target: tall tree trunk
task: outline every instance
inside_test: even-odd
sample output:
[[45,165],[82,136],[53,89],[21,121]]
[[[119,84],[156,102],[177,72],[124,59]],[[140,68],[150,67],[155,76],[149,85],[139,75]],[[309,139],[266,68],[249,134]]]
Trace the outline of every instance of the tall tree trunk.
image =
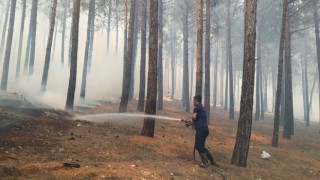
[[92,60],[93,48],[94,37],[95,31],[95,23],[96,9],[94,4],[94,9],[93,7],[90,23],[90,39],[89,46],[88,65],[88,73],[90,73],[91,69]]
[[257,57],[255,58],[259,59],[257,61],[256,81],[255,86],[256,87],[255,94],[256,98],[255,101],[256,109],[255,116],[254,120],[257,121],[261,120],[260,119],[261,108],[260,95],[260,86],[261,66],[261,60],[262,62],[261,55],[261,29],[260,24],[263,22],[259,22],[258,26],[257,39]]
[[45,61],[42,78],[41,87],[41,91],[44,92],[46,91],[48,77],[50,61],[51,54],[51,50],[53,38],[54,29],[55,25],[56,12],[57,4],[57,0],[52,0],[52,8],[50,20],[50,27],[48,37],[47,46],[46,50]]
[[183,29],[183,83],[184,81],[182,90],[184,95],[184,105],[186,108],[186,112],[190,112],[189,93],[189,66],[188,47],[188,37],[189,35],[188,22],[189,21],[188,16],[189,12],[188,14],[189,9],[188,2],[185,0],[185,7],[183,15],[184,16]]
[[25,75],[27,75],[28,70],[28,66],[30,58],[30,52],[31,44],[32,28],[32,16],[30,16],[29,26],[29,30],[28,35],[27,43],[25,58],[23,73]]
[[7,31],[7,27],[9,19],[9,13],[10,5],[10,1],[8,0],[7,3],[6,7],[7,7],[5,15],[5,20],[3,26],[1,39],[0,50],[0,62],[2,61],[2,57],[4,48],[4,43],[6,38],[5,34]]
[[272,111],[274,114],[275,110],[275,101],[276,97],[275,99],[276,95],[276,68],[272,68],[272,90],[273,88],[272,93]]
[[205,44],[205,90],[204,95],[205,105],[207,117],[208,122],[210,122],[210,60],[210,37],[210,28],[211,4],[211,0],[206,0],[206,32],[205,39],[206,37]]
[[172,76],[171,85],[171,99],[173,100],[175,96],[174,97],[175,93],[175,36],[173,34],[173,29],[171,24],[171,32],[170,30],[171,36],[171,78]]
[[59,26],[58,22],[60,21],[57,21],[55,27],[54,34],[53,47],[52,56],[51,54],[51,59],[54,60],[55,51],[56,47],[57,35],[58,28]]
[[237,135],[232,158],[230,163],[238,166],[245,167],[247,166],[247,162],[251,133],[252,120],[253,102],[254,85],[255,67],[255,56],[256,34],[256,22],[257,4],[257,0],[245,0],[245,24],[244,47],[244,54],[243,73],[242,92],[241,96],[240,115],[238,125]]
[[220,43],[219,39],[219,35],[217,34],[216,51],[216,56],[214,62],[214,71],[213,80],[214,78],[213,85],[213,105],[215,109],[217,105],[217,93],[218,87],[217,89],[218,78],[217,80],[218,72],[218,67],[219,51],[219,43]]
[[16,7],[16,0],[11,0],[10,17],[9,23],[9,27],[7,33],[7,37],[6,48],[5,52],[3,68],[2,75],[1,86],[1,90],[2,90],[6,91],[7,89],[8,76],[9,72],[10,59],[12,43],[12,40],[14,28],[14,24]]
[[272,143],[272,147],[278,147],[279,133],[279,125],[280,107],[281,93],[282,89],[283,63],[284,42],[285,34],[286,10],[287,12],[288,5],[287,0],[283,0],[283,6],[282,21],[281,30],[280,41],[278,59],[279,59],[278,64],[277,86],[276,95],[275,110],[274,121],[274,125]]
[[262,113],[263,111],[263,115],[264,117],[264,113],[268,111],[268,83],[269,85],[268,80],[268,74],[267,69],[264,76],[264,84],[265,82],[264,86],[263,99],[263,109]]
[[159,38],[158,45],[159,43],[158,52],[158,89],[158,94],[157,109],[159,110],[163,110],[163,35],[163,4],[162,0],[157,1],[159,2],[159,18],[158,22],[159,34]]
[[[150,19],[149,24],[150,22],[149,29],[149,59],[148,77],[147,92],[147,96],[145,114],[156,114],[156,109],[157,87],[157,74],[158,40],[158,0],[150,0]],[[142,130],[141,135],[144,136],[154,137],[155,120],[156,119],[148,117],[144,119],[143,129]]]
[[61,50],[61,64],[64,65],[65,49],[65,40],[66,28],[67,12],[67,0],[64,0],[64,5],[63,16],[62,29]]
[[107,52],[109,53],[110,36],[111,24],[111,16],[112,4],[112,0],[109,0],[108,5],[108,20],[107,35]]
[[120,1],[116,0],[115,11],[116,9],[116,54],[118,51],[118,41],[119,27],[119,19],[118,6],[118,2]]
[[203,60],[202,56],[203,50],[202,51],[203,41],[203,0],[197,0],[197,64],[196,83],[196,90],[195,94],[198,95],[202,95],[202,73]]
[[147,1],[141,1],[142,5],[141,18],[141,53],[140,72],[140,78],[139,97],[137,110],[140,112],[143,112],[144,110],[145,98],[145,93],[146,75],[145,77],[146,69],[146,27],[147,9]]
[[292,125],[293,127],[293,119],[292,112],[293,114],[292,101],[292,81],[291,62],[291,40],[290,27],[289,16],[289,12],[287,9],[286,19],[285,38],[285,85],[286,89],[285,98],[285,104],[286,104],[284,109],[285,113],[284,125],[283,136],[285,138],[290,139],[293,132]]
[[229,8],[228,17],[229,15],[228,22],[228,44],[228,58],[229,62],[228,63],[229,67],[228,72],[229,70],[229,87],[230,85],[229,92],[230,105],[229,114],[229,119],[232,120],[234,119],[234,93],[233,76],[233,70],[232,53],[231,35],[231,23],[230,12],[230,8],[231,0],[228,0]]
[[262,67],[262,63],[260,61],[260,68],[259,66],[260,74],[260,78],[259,76],[260,80],[260,96],[261,94],[260,99],[261,97],[260,104],[261,102],[260,114],[262,121],[264,118],[264,105],[263,96],[264,98],[263,93],[263,79],[262,81],[263,77],[263,73],[261,65]]
[[223,87],[224,74],[223,69],[224,68],[223,65],[222,59],[221,57],[220,68],[220,79],[221,77],[220,82],[220,106],[222,107],[224,106],[223,99],[223,90],[224,92]]
[[131,1],[130,12],[129,27],[128,42],[127,58],[125,62],[124,63],[124,72],[122,88],[122,93],[120,105],[119,110],[119,112],[126,112],[129,98],[129,94],[131,82],[132,65],[133,53],[133,37],[134,33],[135,13],[135,1]]
[[66,110],[73,110],[75,93],[76,84],[77,68],[77,64],[78,44],[79,25],[80,11],[80,0],[73,0],[73,7],[72,26],[72,42],[71,61],[70,74],[68,90],[66,104]]
[[15,76],[16,80],[19,80],[20,76],[21,57],[22,51],[22,47],[24,31],[25,20],[26,12],[26,0],[23,0],[22,3],[22,14],[21,18],[20,33],[19,39],[18,56],[16,69],[16,73]]
[[195,50],[196,50],[195,45],[195,40],[193,35],[192,38],[191,52],[190,65],[190,96],[188,96],[192,98],[194,95],[193,89],[194,87],[194,69],[195,63],[194,58],[195,60],[195,53],[196,55]]
[[305,69],[304,74],[305,72],[304,78],[305,78],[304,82],[305,80],[305,89],[306,105],[306,126],[309,127],[310,125],[310,109],[311,103],[309,106],[309,92],[308,77],[308,65],[306,60],[304,60]]
[[[72,46],[72,29],[70,29],[69,41],[69,45],[68,60],[68,67],[72,66],[71,65],[71,60]],[[71,5],[70,6],[70,10],[72,10],[72,4],[70,5],[70,0],[67,0],[68,6]]]
[[226,58],[225,56],[226,60],[225,67],[226,73],[225,86],[225,90],[224,105],[224,110],[227,111],[228,107],[228,91],[229,87],[228,89],[229,82],[228,84],[229,80],[228,82],[229,78],[229,59],[228,61],[229,56],[228,41],[228,37],[225,38],[227,38],[226,41]]
[[87,76],[88,65],[89,53],[89,48],[90,42],[91,36],[90,38],[91,32],[91,27],[90,29],[92,19],[93,11],[95,7],[95,0],[90,0],[89,7],[88,19],[87,24],[87,36],[85,48],[84,61],[82,76],[82,81],[80,93],[80,97],[84,99],[86,94],[86,90]]
[[29,67],[28,75],[33,75],[34,65],[35,57],[36,39],[36,35],[37,29],[36,31],[37,25],[37,14],[38,4],[38,0],[33,0],[32,3],[32,11],[31,9],[32,23],[31,39],[30,43],[31,43]]
[[124,11],[125,9],[124,16],[124,45],[123,54],[124,58],[123,63],[123,78],[125,75],[125,64],[127,60],[127,39],[128,41],[127,37],[128,33],[127,30],[128,32],[127,28],[128,26],[127,24],[128,4],[127,0],[124,0],[125,5],[124,3],[125,8]]
[[137,50],[138,42],[139,24],[139,12],[139,2],[141,1],[137,1],[135,7],[135,23],[134,27],[133,42],[133,48],[132,65],[131,77],[131,81],[129,95],[129,101],[131,101],[132,100],[134,95],[135,79],[135,68],[136,64]]
[[[319,79],[318,77],[319,85],[320,87],[320,42],[319,31],[319,27],[318,10],[318,5],[317,0],[313,0],[314,14],[315,33],[316,41],[317,57],[318,67]],[[319,112],[320,112],[320,88],[318,88],[319,90],[319,104],[318,108]],[[320,113],[319,114],[319,125],[320,123]]]
[[303,106],[304,116],[303,120],[306,121],[306,115],[307,109],[306,109],[308,101],[306,101],[306,93],[305,89],[306,91],[305,76],[304,78],[305,74],[304,69],[303,56],[306,55],[301,53],[300,58],[301,65],[301,69],[302,87],[301,85],[302,89],[303,101]]
[[285,78],[286,74],[285,73],[285,69],[284,71],[286,64],[285,66],[286,62],[284,60],[283,64],[282,79],[282,83],[281,98],[281,102],[280,106],[281,104],[280,113],[280,123],[282,127],[284,125],[285,111],[285,107],[286,105],[285,102],[286,104],[285,99],[286,90],[285,83]]

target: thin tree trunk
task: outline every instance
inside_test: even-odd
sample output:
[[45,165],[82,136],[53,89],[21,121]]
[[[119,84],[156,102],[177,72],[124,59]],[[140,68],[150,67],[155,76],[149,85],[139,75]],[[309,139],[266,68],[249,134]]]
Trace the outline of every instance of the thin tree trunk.
[[309,102],[309,92],[308,77],[308,67],[306,59],[304,61],[305,70],[304,71],[305,74],[304,75],[305,92],[306,110],[306,126],[309,127],[310,125],[310,118],[309,111],[310,107]]
[[48,77],[50,62],[51,52],[53,37],[54,30],[55,24],[56,12],[57,4],[57,0],[52,0],[52,8],[50,20],[50,27],[48,37],[46,52],[45,59],[44,69],[43,71],[41,87],[41,91],[44,92],[46,91]]
[[261,105],[260,98],[260,86],[261,66],[261,60],[262,62],[261,55],[261,32],[260,21],[258,26],[257,41],[257,57],[255,58],[259,59],[257,61],[256,81],[255,86],[256,87],[255,94],[255,105],[256,105],[255,119],[253,120],[258,121],[260,120]]
[[213,76],[214,80],[213,85],[214,85],[213,90],[213,103],[214,101],[213,105],[215,109],[216,108],[217,102],[217,88],[218,90],[217,85],[218,78],[217,80],[218,73],[218,67],[219,51],[219,43],[220,43],[219,39],[219,35],[217,35],[216,50],[216,55],[214,63],[214,78]]
[[279,124],[280,108],[281,92],[282,88],[283,64],[283,57],[284,45],[285,31],[286,13],[288,6],[287,0],[283,0],[283,5],[282,22],[280,40],[279,50],[278,59],[279,59],[278,66],[277,88],[276,93],[275,112],[274,119],[274,125],[272,143],[272,147],[278,147],[279,133]]
[[[317,58],[318,66],[318,72],[319,78],[318,77],[319,85],[320,87],[320,45],[319,28],[319,24],[318,20],[319,22],[318,15],[318,5],[317,0],[313,0],[314,14],[315,33],[316,41]],[[318,111],[320,112],[320,88],[318,88],[319,90],[319,102]],[[319,114],[319,125],[320,123],[320,113]]]
[[70,74],[68,90],[66,104],[66,110],[73,110],[75,93],[76,84],[77,68],[77,64],[78,44],[79,25],[80,11],[80,0],[73,0],[73,7],[72,26],[72,42],[71,61]]
[[135,1],[131,1],[130,12],[129,27],[128,42],[127,58],[125,62],[124,63],[124,72],[122,88],[122,92],[121,101],[120,103],[119,112],[126,112],[129,98],[130,87],[131,83],[132,66],[133,52],[133,37],[134,33],[135,13]]
[[308,101],[306,101],[306,84],[305,79],[304,64],[303,55],[302,52],[300,58],[301,66],[301,70],[302,84],[301,88],[302,87],[303,103],[304,118],[302,119],[305,121],[307,120],[306,115],[307,109],[307,105]]
[[268,80],[268,74],[267,70],[266,70],[264,78],[264,84],[265,82],[264,86],[266,87],[264,87],[263,102],[263,109],[262,113],[263,111],[263,115],[264,117],[264,113],[268,111],[268,83],[269,85]]
[[286,19],[286,23],[285,40],[285,85],[286,89],[285,98],[285,104],[286,104],[284,109],[285,113],[284,125],[283,136],[285,138],[290,139],[293,132],[292,133],[293,120],[292,111],[293,113],[292,104],[292,81],[291,62],[291,49],[290,51],[291,45],[290,41],[291,37],[290,30],[289,13],[287,9]]
[[111,24],[111,14],[112,4],[112,0],[109,0],[108,7],[108,20],[107,35],[107,52],[109,53],[110,36]]
[[220,79],[221,77],[220,82],[220,106],[223,107],[224,106],[223,99],[223,90],[224,92],[223,87],[224,74],[223,71],[223,66],[222,57],[221,59],[220,66],[221,64],[220,73]]
[[189,69],[188,46],[188,37],[189,35],[188,22],[189,21],[188,16],[189,12],[188,14],[189,9],[188,2],[185,0],[185,10],[183,14],[184,18],[183,27],[183,83],[184,81],[182,90],[184,95],[184,105],[186,108],[186,112],[190,112],[189,93]]
[[272,93],[272,111],[274,114],[275,110],[275,105],[276,89],[276,68],[272,68],[272,90],[273,88]]
[[64,5],[63,16],[62,29],[61,50],[61,64],[64,65],[65,49],[65,42],[66,26],[66,22],[67,16],[66,18],[67,12],[67,0],[64,0]]
[[124,20],[124,46],[123,53],[124,57],[123,64],[123,78],[125,75],[125,64],[127,60],[127,39],[128,41],[127,36],[128,33],[127,30],[128,32],[127,27],[128,27],[127,22],[128,7],[127,0],[124,0],[125,5]]
[[29,67],[28,76],[33,75],[34,67],[35,56],[36,40],[36,35],[37,29],[36,31],[37,25],[37,14],[38,4],[38,0],[33,0],[32,3],[32,8],[31,12],[32,20],[31,39],[30,43],[31,43]]
[[171,24],[171,78],[172,76],[171,85],[171,99],[173,100],[175,96],[174,97],[175,93],[175,65],[175,36],[173,34],[173,29]]
[[228,72],[229,70],[229,83],[230,89],[229,87],[229,92],[230,98],[229,96],[230,101],[229,118],[231,120],[235,119],[234,118],[234,93],[233,76],[233,70],[232,53],[231,35],[231,23],[230,12],[230,8],[231,0],[228,0],[229,7],[229,11],[228,16],[229,16],[228,21],[228,44],[228,58],[229,62],[228,63],[229,67]]
[[[147,96],[145,114],[152,114],[152,115],[156,114],[156,109],[157,87],[157,74],[158,40],[158,0],[150,0],[150,19],[149,24],[150,22],[149,28],[150,32],[149,33],[149,60],[148,77],[147,92]],[[149,118],[149,117],[144,119],[143,129],[142,130],[141,135],[144,136],[154,137],[155,118]]]
[[229,80],[228,82],[229,78],[229,59],[228,61],[229,55],[228,41],[228,37],[225,38],[227,38],[226,41],[226,58],[225,56],[226,60],[225,67],[226,72],[225,75],[226,73],[225,86],[225,91],[224,95],[225,93],[224,102],[224,110],[227,111],[228,107],[228,91],[229,87],[228,89],[229,82],[228,84]]
[[202,73],[203,60],[202,56],[203,50],[202,45],[203,47],[203,0],[197,0],[197,65],[196,84],[196,95],[202,95]]
[[8,0],[7,3],[6,7],[7,7],[5,15],[5,20],[3,26],[1,39],[0,50],[0,62],[2,61],[2,57],[4,48],[4,43],[6,38],[5,34],[7,31],[7,29],[9,18],[10,2],[12,1]]
[[5,52],[3,68],[1,84],[1,90],[2,90],[6,91],[7,89],[9,69],[10,61],[11,50],[12,44],[12,40],[14,28],[14,24],[16,7],[16,0],[11,0],[10,15],[9,23],[9,27],[7,33],[7,37],[6,48]]
[[21,62],[22,49],[24,30],[25,23],[26,9],[26,0],[23,0],[22,3],[22,14],[21,18],[20,33],[19,39],[18,56],[16,69],[16,73],[15,75],[16,81],[19,80],[20,76],[20,72]]
[[91,69],[92,60],[93,48],[94,37],[95,31],[95,24],[96,8],[94,4],[94,7],[92,11],[91,19],[90,24],[90,38],[89,47],[88,64],[88,73],[90,73]]
[[144,110],[145,98],[145,93],[146,75],[145,77],[146,69],[146,27],[147,9],[147,1],[141,1],[142,5],[141,18],[141,53],[140,72],[140,78],[139,97],[137,110],[140,112],[143,112]]
[[262,81],[263,77],[263,74],[261,64],[263,63],[260,63],[260,68],[259,66],[260,74],[260,92],[261,98],[260,96],[261,100],[260,99],[261,106],[260,113],[262,121],[264,118],[264,105],[263,96],[264,98],[263,93],[263,79]]
[[51,60],[54,60],[55,51],[56,47],[57,35],[58,28],[59,26],[58,22],[60,21],[57,21],[55,26],[54,35],[53,45],[53,49],[51,57]]
[[257,0],[245,0],[245,25],[244,48],[244,57],[242,91],[241,98],[240,115],[238,125],[237,135],[232,158],[230,163],[238,166],[245,167],[247,166],[247,162],[251,133],[252,120],[253,102],[254,85],[255,67],[255,56],[256,34],[256,22],[257,4]]
[[119,27],[119,19],[118,6],[118,2],[120,1],[116,0],[115,11],[116,9],[116,54],[118,51],[118,41]]
[[30,16],[29,30],[28,35],[27,43],[26,52],[24,65],[23,74],[26,75],[27,75],[28,70],[28,66],[30,58],[30,54],[31,42],[32,26],[32,16]]
[[207,121],[210,122],[210,60],[210,37],[210,28],[211,4],[211,0],[206,0],[206,32],[205,39],[206,37],[205,44],[205,90],[204,95],[205,105],[207,117]]
[[134,95],[135,79],[135,68],[136,64],[137,48],[138,42],[139,24],[139,18],[138,14],[139,10],[139,2],[141,1],[137,1],[135,7],[135,23],[134,27],[133,42],[133,48],[132,65],[131,77],[131,81],[129,95],[129,101],[131,101],[132,100]]
[[163,110],[163,35],[163,4],[162,0],[157,1],[159,2],[159,19],[158,24],[159,32],[159,39],[158,44],[159,42],[158,55],[158,93],[157,109],[159,110]]
[[82,76],[82,81],[80,93],[80,97],[84,99],[86,94],[86,90],[87,76],[88,64],[89,54],[90,38],[91,40],[90,34],[91,36],[91,23],[92,19],[93,11],[95,7],[95,0],[90,0],[89,6],[89,10],[87,24],[87,36],[85,48],[84,61]]

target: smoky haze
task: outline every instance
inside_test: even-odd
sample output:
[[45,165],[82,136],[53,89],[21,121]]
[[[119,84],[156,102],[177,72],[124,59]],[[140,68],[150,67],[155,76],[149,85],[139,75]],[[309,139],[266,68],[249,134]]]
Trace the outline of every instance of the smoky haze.
[[[27,1],[27,7],[25,23],[24,37],[22,47],[21,76],[19,81],[15,81],[15,76],[18,52],[20,22],[22,10],[20,1],[17,1],[17,9],[16,13],[10,62],[8,89],[9,92],[16,92],[23,95],[34,103],[40,103],[55,108],[64,108],[66,100],[70,72],[68,63],[69,59],[69,38],[72,18],[68,17],[67,22],[66,36],[64,40],[65,48],[65,62],[63,66],[61,63],[61,20],[56,21],[57,38],[56,38],[53,58],[50,63],[47,90],[43,95],[40,91],[41,81],[43,71],[49,28],[49,17],[47,12],[50,5],[50,1],[43,1],[39,2],[37,25],[36,47],[35,58],[34,72],[33,76],[27,76],[23,71],[30,16],[31,2]],[[107,31],[105,27],[96,29],[93,47],[93,53],[91,70],[88,74],[87,79],[87,92],[85,102],[80,99],[80,91],[86,39],[87,24],[88,12],[82,8],[80,16],[78,60],[76,89],[75,98],[75,104],[82,104],[86,102],[93,102],[96,100],[108,100],[119,101],[121,96],[122,81],[123,75],[123,22],[119,22],[119,37],[118,52],[116,52],[116,33],[114,25],[111,27],[110,44],[110,49],[107,53]],[[303,106],[300,69],[297,69],[293,71],[293,96],[294,114],[296,118],[303,118]],[[183,70],[182,55],[182,51],[177,50],[176,61],[176,78],[175,99],[182,99],[182,74]],[[233,39],[243,39],[243,13],[238,13],[235,18],[231,35]],[[134,82],[134,99],[138,98],[139,85],[140,57],[140,38],[138,44],[136,61],[134,70],[135,74]],[[319,104],[318,93],[318,84],[316,82],[311,109],[311,121],[318,121],[319,114],[318,109]],[[168,99],[171,95],[171,70],[165,68],[172,65],[164,66],[164,97]],[[234,40],[233,59],[241,64],[243,56],[242,51],[243,45],[242,41]],[[241,84],[242,80],[241,77],[233,79],[239,87],[235,87],[235,98],[240,99]],[[218,91],[225,90],[224,80],[221,88],[221,71],[219,67],[224,67],[225,65],[218,63]],[[268,86],[268,112],[271,112],[273,99],[271,95],[273,91],[272,86]],[[164,31],[167,31],[174,22],[168,18],[164,24]],[[164,51],[163,60],[163,64],[170,63],[170,54]],[[221,43],[225,41],[225,28],[220,29]],[[192,92],[195,93],[195,64],[193,73],[192,76],[193,82]],[[212,59],[216,58],[216,50],[214,45],[212,45],[211,55]],[[219,61],[225,58],[225,52],[221,49],[221,53],[218,57]],[[195,63],[196,59],[190,54],[189,61]],[[224,101],[218,92],[217,102]],[[239,100],[235,100],[235,109],[239,108]],[[293,46],[299,47],[299,40],[293,42]],[[170,8],[164,12],[164,17],[171,12]],[[192,46],[191,38],[189,38],[190,50],[196,46]],[[168,31],[165,37],[165,40],[170,40]],[[3,65],[3,56],[1,62],[0,68],[2,71]],[[235,73],[242,75],[241,68]],[[4,22],[4,15],[1,15],[1,22]],[[180,31],[178,26],[174,26],[176,31]],[[192,27],[190,31],[195,31],[197,27]],[[180,37],[177,43],[183,43]],[[163,46],[168,49],[168,43]],[[2,1],[2,10],[5,5]],[[266,53],[261,56],[270,56]],[[310,28],[310,34],[314,31]],[[311,77],[309,81],[314,81]],[[172,5],[169,1],[168,6]],[[223,14],[221,19],[225,18]]]

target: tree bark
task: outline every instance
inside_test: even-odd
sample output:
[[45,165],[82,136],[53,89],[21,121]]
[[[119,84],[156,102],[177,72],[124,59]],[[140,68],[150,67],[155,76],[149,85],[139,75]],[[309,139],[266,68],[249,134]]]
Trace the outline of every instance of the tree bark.
[[34,67],[35,56],[36,40],[36,35],[37,29],[36,31],[37,25],[37,14],[38,4],[38,0],[33,0],[32,3],[32,11],[31,9],[32,23],[31,39],[30,44],[31,42],[30,52],[30,56],[29,67],[28,76],[33,75]]
[[247,162],[251,133],[252,120],[253,100],[254,87],[255,65],[255,56],[256,34],[256,22],[257,4],[257,0],[245,0],[245,25],[244,48],[244,53],[243,74],[242,91],[241,98],[240,115],[238,125],[237,135],[232,158],[230,163],[238,166],[245,167],[247,166]]
[[72,45],[71,58],[71,62],[70,73],[68,90],[66,104],[66,110],[73,110],[74,102],[75,90],[76,86],[77,66],[78,43],[79,26],[80,10],[80,0],[73,0],[73,7],[72,26]]
[[202,79],[202,75],[203,57],[202,59],[203,47],[203,0],[197,0],[197,64],[196,83],[196,90],[195,94],[198,95],[202,95],[202,83],[203,83]]
[[285,104],[286,104],[284,109],[285,113],[284,125],[283,136],[285,138],[290,139],[293,134],[293,117],[292,115],[293,111],[292,102],[293,104],[292,98],[293,100],[292,93],[292,80],[291,61],[291,39],[290,28],[289,15],[289,11],[287,10],[286,18],[285,39],[285,85],[286,89],[285,98]]
[[84,61],[82,76],[82,81],[80,93],[80,97],[84,99],[86,94],[86,90],[87,76],[88,65],[89,55],[89,51],[90,41],[91,37],[90,37],[92,33],[91,32],[91,23],[92,19],[93,11],[95,8],[95,0],[90,0],[89,7],[88,19],[87,24],[87,36],[85,48]]
[[51,52],[53,37],[54,30],[55,24],[56,12],[57,4],[57,0],[52,0],[52,8],[50,20],[50,27],[48,37],[47,46],[46,50],[45,61],[42,78],[41,87],[41,91],[44,92],[46,91],[48,77],[50,62]]
[[5,15],[5,20],[3,26],[1,39],[0,50],[0,62],[2,61],[2,57],[4,48],[4,43],[6,38],[5,34],[7,31],[7,27],[9,19],[10,2],[9,0],[8,0],[7,3],[6,7],[7,7]]
[[14,24],[16,7],[16,0],[11,0],[10,15],[9,23],[9,27],[7,33],[7,37],[6,48],[5,52],[3,68],[1,84],[1,90],[2,90],[6,91],[7,89],[8,76],[9,72],[10,59],[12,43],[12,40],[14,28]]
[[[147,96],[145,114],[156,114],[156,109],[157,87],[157,74],[158,40],[158,0],[150,0],[150,19],[149,24],[150,22],[149,29],[149,58],[148,77],[147,92]],[[154,135],[155,119],[147,117],[144,120],[143,128],[141,134],[143,136],[154,137]]]
[[211,4],[211,0],[206,0],[206,30],[205,39],[206,37],[205,44],[205,90],[204,94],[205,106],[207,117],[207,121],[210,122],[210,60],[210,28]]
[[108,5],[108,20],[107,35],[107,53],[109,53],[110,36],[111,24],[111,14],[112,4],[112,0],[109,0]]
[[[318,66],[318,72],[319,78],[318,76],[319,85],[320,87],[320,42],[319,31],[319,27],[318,10],[318,5],[317,0],[313,0],[314,14],[315,33],[316,41],[317,58]],[[318,88],[319,90],[319,102],[318,111],[320,112],[320,88]],[[320,113],[319,114],[319,125],[320,123]]]
[[19,39],[18,56],[16,69],[16,73],[15,75],[16,81],[19,80],[20,76],[21,59],[22,51],[22,47],[24,31],[25,22],[26,10],[26,0],[23,0],[22,3],[22,14],[21,18],[20,33]]
[[128,42],[127,58],[125,62],[124,63],[124,72],[122,88],[122,93],[120,105],[119,110],[119,112],[126,112],[129,98],[129,94],[131,82],[132,67],[133,47],[133,36],[134,32],[135,14],[135,1],[131,1],[130,12],[129,27]]
[[143,112],[144,110],[145,98],[145,93],[146,75],[145,77],[146,69],[146,27],[147,9],[147,2],[145,1],[140,1],[142,2],[141,21],[141,53],[140,72],[140,78],[139,97],[137,110],[140,112]]
[[173,28],[171,24],[171,32],[170,30],[171,34],[171,78],[172,76],[171,85],[171,99],[173,100],[175,96],[175,36],[173,32]]
[[255,95],[255,104],[256,106],[255,119],[253,120],[258,121],[260,120],[261,105],[260,98],[260,86],[261,66],[261,60],[262,62],[261,55],[261,27],[259,27],[261,22],[260,21],[258,26],[257,41],[257,64],[256,79],[255,88],[256,86]]
[[53,49],[51,57],[51,60],[54,60],[55,50],[57,38],[57,33],[59,25],[58,22],[60,21],[57,21],[55,26],[54,35],[53,45]]
[[90,24],[90,38],[89,47],[88,64],[88,73],[90,73],[91,69],[92,60],[93,48],[94,37],[95,31],[95,22],[96,10],[95,5],[92,11],[91,19]]
[[123,66],[123,78],[125,75],[125,64],[127,60],[127,39],[128,41],[127,36],[128,33],[127,30],[128,32],[127,27],[128,27],[127,22],[128,6],[127,0],[124,0],[124,4],[125,8],[124,11],[125,9],[124,16],[124,47],[123,52],[124,50],[123,55],[124,55]]
[[189,91],[189,68],[188,45],[188,39],[189,33],[188,25],[189,17],[188,19],[189,12],[188,14],[189,9],[188,2],[185,0],[185,7],[183,15],[184,16],[183,29],[183,83],[184,81],[182,90],[184,95],[184,105],[186,108],[185,112],[190,112],[190,105],[189,100],[190,102]]
[[282,88],[283,62],[284,41],[285,35],[285,31],[286,13],[288,6],[287,0],[283,0],[283,5],[282,22],[280,40],[279,50],[278,59],[279,59],[278,66],[277,85],[275,105],[274,125],[272,143],[272,147],[278,147],[279,131],[279,124],[280,108],[281,92]]
[[228,48],[228,58],[229,62],[228,63],[229,67],[228,72],[229,70],[229,87],[230,85],[229,92],[230,105],[229,114],[229,119],[232,120],[234,119],[234,93],[233,76],[233,70],[232,53],[231,35],[231,23],[230,12],[230,8],[231,0],[228,0],[229,7],[229,11],[228,16],[229,16],[228,21]]
[[214,79],[213,86],[214,84],[213,89],[213,107],[216,108],[217,104],[217,93],[218,87],[217,89],[218,78],[217,80],[218,72],[218,67],[219,51],[219,43],[220,43],[219,39],[219,35],[217,35],[216,51],[216,56],[214,62],[214,77],[213,77]]
[[158,90],[158,94],[157,109],[159,110],[163,110],[163,35],[163,1],[161,0],[157,1],[159,2],[158,9],[159,7],[159,16],[158,25],[159,31],[158,29],[159,36],[158,45],[159,43],[158,52]]
[[29,26],[29,30],[28,35],[27,43],[25,58],[23,73],[25,75],[27,75],[28,70],[28,66],[30,58],[30,52],[31,44],[32,28],[32,16],[30,16]]
[[61,46],[61,64],[64,65],[65,49],[65,39],[66,29],[67,9],[67,0],[64,0],[64,4],[63,17],[62,27]]
[[262,66],[262,62],[260,62],[260,68],[259,66],[260,74],[260,93],[261,97],[259,98],[261,98],[260,103],[261,103],[260,114],[262,121],[264,118],[264,102],[263,87],[263,75]]
[[118,51],[118,41],[119,27],[119,19],[118,6],[118,2],[120,1],[116,0],[116,6],[115,4],[116,14],[116,54]]

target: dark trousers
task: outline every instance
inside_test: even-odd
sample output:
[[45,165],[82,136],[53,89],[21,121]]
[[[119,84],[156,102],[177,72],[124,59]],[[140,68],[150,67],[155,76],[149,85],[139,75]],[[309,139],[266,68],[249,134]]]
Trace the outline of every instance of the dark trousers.
[[203,154],[208,152],[208,151],[205,147],[205,142],[208,135],[209,135],[209,131],[208,126],[204,126],[202,127],[198,127],[196,128],[195,143],[195,147],[197,150],[199,154]]

